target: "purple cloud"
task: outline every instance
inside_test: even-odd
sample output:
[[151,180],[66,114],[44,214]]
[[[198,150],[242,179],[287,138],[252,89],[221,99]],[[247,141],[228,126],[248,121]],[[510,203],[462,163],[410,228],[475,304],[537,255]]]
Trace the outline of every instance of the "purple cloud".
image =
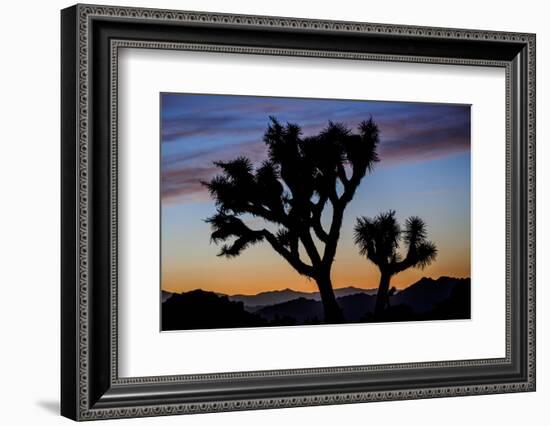
[[163,101],[162,130],[162,198],[169,202],[183,202],[209,199],[206,189],[199,183],[210,179],[220,171],[213,165],[213,161],[227,161],[239,156],[246,156],[256,165],[266,158],[266,148],[262,138],[270,115],[276,115],[280,121],[296,123],[301,126],[303,136],[316,134],[327,125],[329,120],[343,123],[351,129],[356,130],[360,122],[372,116],[379,125],[381,141],[379,151],[381,162],[378,167],[402,163],[432,160],[461,152],[468,152],[470,148],[470,107],[462,105],[302,99],[232,96],[171,94]]
[[163,201],[174,202],[204,201],[209,199],[208,190],[200,183],[212,179],[216,174],[220,173],[220,169],[214,165],[214,161],[228,161],[239,156],[246,156],[256,165],[260,164],[266,157],[266,147],[261,140],[255,139],[228,146],[199,150],[192,153],[167,157],[162,161],[161,180],[161,194]]

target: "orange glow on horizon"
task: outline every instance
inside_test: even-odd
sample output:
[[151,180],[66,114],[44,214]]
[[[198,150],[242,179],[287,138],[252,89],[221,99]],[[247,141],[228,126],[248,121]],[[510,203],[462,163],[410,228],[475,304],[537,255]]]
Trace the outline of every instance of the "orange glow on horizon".
[[[229,260],[217,258],[204,267],[190,264],[163,270],[162,289],[166,291],[179,293],[199,289],[231,295],[240,294],[246,294],[253,295],[261,292],[279,290],[289,288],[297,291],[310,292],[318,291],[315,281],[300,275],[282,260],[275,257],[271,259],[253,266],[248,263],[244,269],[238,258]],[[399,289],[404,289],[424,277],[428,277],[436,279],[442,276],[461,278],[470,277],[470,268],[469,249],[461,253],[453,253],[454,256],[443,256],[437,261],[423,270],[415,268],[410,268],[392,277],[391,285]],[[332,268],[332,281],[334,289],[352,286],[360,288],[370,289],[378,287],[380,274],[376,266],[358,255],[351,259],[347,256],[340,263],[337,259]]]

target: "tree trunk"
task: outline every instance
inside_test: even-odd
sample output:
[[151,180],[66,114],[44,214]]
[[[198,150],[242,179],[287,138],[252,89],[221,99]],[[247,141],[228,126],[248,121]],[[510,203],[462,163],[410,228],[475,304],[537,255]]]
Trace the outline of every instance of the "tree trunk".
[[377,294],[375,307],[374,318],[377,320],[379,320],[383,314],[388,302],[388,294],[391,276],[391,274],[386,272],[382,272],[381,275],[380,282]]
[[324,275],[316,279],[317,284],[320,291],[321,299],[323,304],[325,319],[324,317],[325,323],[341,323],[345,320],[341,309],[338,304],[333,290],[331,281],[330,274],[324,274]]

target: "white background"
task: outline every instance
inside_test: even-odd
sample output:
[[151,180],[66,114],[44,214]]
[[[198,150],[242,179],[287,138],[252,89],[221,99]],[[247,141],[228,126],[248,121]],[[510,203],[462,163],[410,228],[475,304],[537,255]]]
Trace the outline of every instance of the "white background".
[[[232,55],[216,53],[123,49],[119,55],[119,173],[120,177],[119,238],[119,374],[124,377],[298,368],[505,357],[505,74],[502,68],[333,60],[324,58],[272,57],[261,55]],[[159,193],[159,92],[181,92],[251,94],[255,95],[440,102],[471,105],[472,171],[472,320],[384,324],[362,324],[306,327],[281,327],[262,329],[203,330],[159,333],[159,211],[158,207]],[[212,347],[224,348],[222,357]],[[323,81],[339,82],[331,85],[318,85]]]
[[[0,104],[2,108],[0,171],[2,203],[0,226],[1,273],[0,322],[2,329],[2,349],[0,353],[1,407],[2,424],[69,424],[68,420],[58,417],[59,367],[59,9],[71,3],[53,0],[48,2],[32,1],[4,4],[2,10],[2,62],[0,84]],[[324,4],[316,1],[279,0],[275,2],[255,2],[242,0],[139,1],[123,2],[127,5],[364,21],[537,32],[538,162],[537,190],[538,200],[538,309],[538,384],[536,393],[441,399],[203,415],[197,416],[109,421],[101,424],[167,424],[214,425],[296,424],[314,421],[319,424],[383,422],[387,424],[430,425],[461,425],[489,420],[498,425],[545,424],[548,420],[547,404],[550,399],[549,306],[550,251],[546,242],[550,235],[549,223],[543,219],[550,217],[550,172],[547,164],[550,159],[548,140],[550,127],[545,119],[550,113],[547,75],[550,75],[550,30],[547,25],[548,12],[541,1],[463,1],[446,4],[436,1],[361,2],[344,0]],[[104,0],[108,4],[120,4]]]

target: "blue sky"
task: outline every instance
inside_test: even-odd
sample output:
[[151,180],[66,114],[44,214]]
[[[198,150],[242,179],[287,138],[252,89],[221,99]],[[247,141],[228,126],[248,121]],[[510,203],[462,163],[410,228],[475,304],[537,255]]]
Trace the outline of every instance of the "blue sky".
[[[411,215],[421,216],[428,224],[429,236],[439,247],[438,262],[423,271],[409,270],[394,281],[404,287],[423,275],[436,276],[440,275],[469,276],[470,254],[470,106],[464,105],[310,99],[162,93],[161,98],[161,174],[162,230],[162,288],[174,291],[184,291],[199,288],[230,293],[250,293],[277,288],[291,288],[314,291],[314,285],[298,275],[267,246],[257,245],[231,260],[216,257],[218,248],[209,241],[210,230],[203,220],[215,213],[214,204],[200,182],[211,179],[218,171],[212,162],[246,156],[257,165],[267,156],[262,137],[271,115],[280,121],[300,124],[304,136],[317,133],[325,127],[329,120],[343,123],[354,131],[360,122],[372,116],[380,128],[379,162],[372,173],[366,176],[346,212],[339,249],[333,271],[335,287],[354,285],[361,287],[375,287],[377,271],[356,253],[352,240],[352,231],[356,216],[372,216],[392,208],[401,222]],[[258,268],[270,268],[269,277],[262,280],[258,278]]]

